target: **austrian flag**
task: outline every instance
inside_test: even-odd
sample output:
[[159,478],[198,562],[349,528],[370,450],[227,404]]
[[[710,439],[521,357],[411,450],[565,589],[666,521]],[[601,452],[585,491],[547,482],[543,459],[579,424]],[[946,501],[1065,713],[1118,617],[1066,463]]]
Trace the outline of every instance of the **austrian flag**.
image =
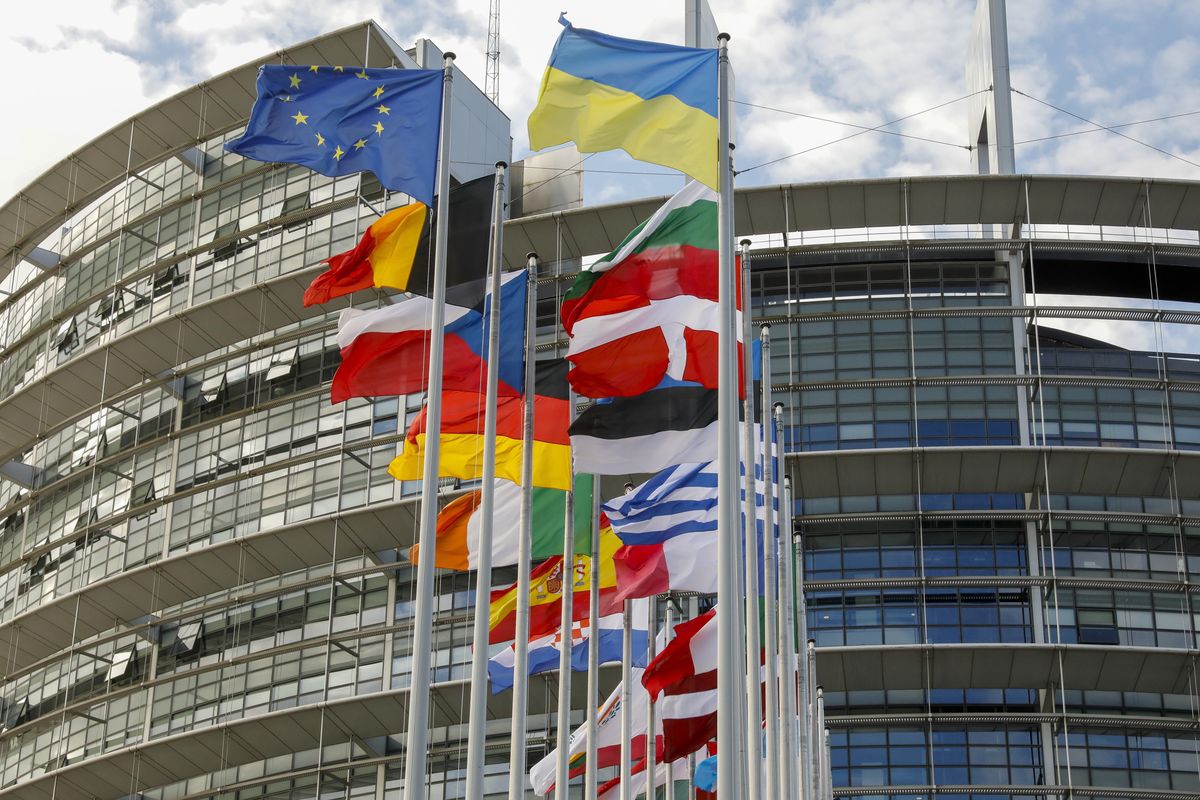
[[568,379],[578,394],[596,398],[640,395],[661,384],[664,378],[698,383],[708,388],[717,387],[718,276],[717,194],[704,185],[692,180],[643,224],[636,227],[616,249],[581,273],[568,292],[561,309],[562,324],[570,337],[568,359],[573,366]]
[[717,667],[719,646],[716,608],[677,626],[676,636],[650,663],[641,678],[652,702],[656,702],[663,728],[664,749],[661,759],[673,761],[696,752],[717,735]]

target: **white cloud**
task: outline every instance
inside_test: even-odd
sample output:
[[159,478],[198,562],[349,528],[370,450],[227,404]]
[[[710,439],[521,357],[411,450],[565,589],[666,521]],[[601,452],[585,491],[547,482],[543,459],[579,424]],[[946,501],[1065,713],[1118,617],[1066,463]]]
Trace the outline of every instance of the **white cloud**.
[[[7,197],[74,148],[155,100],[261,55],[337,27],[374,17],[403,46],[423,36],[459,53],[458,65],[481,85],[485,67],[487,4],[484,0],[414,0],[401,4],[362,0],[319,6],[286,0],[229,0],[133,2],[126,0],[67,0],[13,7],[0,38],[0,69],[22,78],[0,84],[2,107],[19,110],[18,123],[0,127],[0,151],[10,155],[0,176],[0,195]],[[734,37],[731,48],[739,100],[870,126],[964,95],[964,62],[974,0],[819,0],[799,5],[783,0],[711,0],[717,19]],[[1156,0],[1132,8],[1119,0],[1008,0],[1014,87],[1108,124],[1200,108],[1200,41],[1179,4]],[[741,185],[907,174],[968,172],[970,155],[963,149],[868,132],[742,175]],[[501,13],[501,104],[513,120],[514,156],[527,152],[525,122],[558,27],[559,4],[544,0],[505,1]],[[1019,146],[1018,170],[1137,174],[1200,178],[1200,170],[1108,133],[1095,133]],[[742,106],[738,108],[738,166],[742,169],[857,133],[855,128]],[[573,23],[625,36],[681,42],[683,3],[610,0],[571,9]],[[590,159],[587,166],[609,170],[588,175],[589,199],[630,197],[643,190],[661,194],[672,180],[612,173],[658,170],[618,154]],[[966,144],[964,103],[955,103],[888,128],[905,134]],[[1013,100],[1018,141],[1082,129],[1088,126],[1018,95]],[[1130,128],[1128,134],[1199,162],[1200,140],[1194,118]]]

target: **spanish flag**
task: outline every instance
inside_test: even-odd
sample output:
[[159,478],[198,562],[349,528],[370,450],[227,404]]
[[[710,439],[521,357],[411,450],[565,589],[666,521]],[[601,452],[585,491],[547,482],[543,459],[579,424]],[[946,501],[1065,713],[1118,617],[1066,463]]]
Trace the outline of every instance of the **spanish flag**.
[[[565,361],[560,359],[537,363],[533,443],[534,451],[533,486],[563,490],[571,489],[571,457],[568,430],[570,415]],[[439,470],[440,476],[472,480],[482,476],[484,441],[484,395],[472,392],[446,391],[442,393],[442,416]],[[496,476],[520,484],[522,467],[523,414],[525,397],[498,397],[497,415]],[[410,426],[401,454],[390,463],[389,473],[398,480],[422,480],[426,437],[426,408],[422,410]]]
[[[326,262],[331,269],[316,278],[304,293],[303,304],[307,307],[367,288],[386,287],[426,296],[431,295],[432,255],[430,232],[437,217],[422,203],[415,201],[386,213],[369,226],[354,249],[330,257]],[[455,187],[450,193],[450,216],[446,271],[447,286],[455,286],[486,278],[494,177],[489,175]],[[478,297],[465,301],[468,306],[481,299],[485,282],[480,282]]]
[[581,153],[622,149],[634,158],[680,170],[712,188],[718,189],[718,138],[717,101],[718,51],[621,38],[575,27],[560,14],[564,29],[555,45],[541,83],[537,104],[527,120],[530,146],[534,151],[573,140]]
[[[477,569],[478,564],[480,531],[482,516],[479,512],[482,490],[475,490],[452,501],[439,512],[436,526],[437,548],[435,565],[439,568],[457,570]],[[566,491],[535,487],[532,491],[532,560],[537,561],[562,555],[566,500]],[[492,562],[494,567],[516,564],[520,530],[521,487],[505,479],[496,479],[494,500]],[[592,479],[590,475],[577,476],[574,511],[575,527],[575,553],[590,553],[592,501]],[[419,546],[413,545],[407,557],[413,564],[418,562]]]
[[[530,638],[553,634],[559,627],[565,579],[563,557],[557,556],[542,563],[531,572],[530,591]],[[491,592],[489,644],[502,643],[514,639],[517,598],[517,584]],[[600,565],[599,582],[602,607],[609,594],[616,592],[616,575],[612,556],[622,544],[602,515],[599,548]],[[588,620],[589,612],[590,556],[575,555],[574,568],[572,618],[576,621]]]

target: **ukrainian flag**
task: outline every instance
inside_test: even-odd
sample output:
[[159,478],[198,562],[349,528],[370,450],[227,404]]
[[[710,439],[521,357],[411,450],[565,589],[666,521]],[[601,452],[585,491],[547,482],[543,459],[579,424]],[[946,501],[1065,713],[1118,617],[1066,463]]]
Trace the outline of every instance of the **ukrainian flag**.
[[538,150],[574,140],[580,152],[597,152],[621,148],[636,159],[677,169],[715,189],[718,185],[718,138],[717,115],[718,51],[620,38],[572,26],[563,15],[559,17],[564,29],[555,46],[541,84],[537,106],[530,115],[528,125],[531,149]]

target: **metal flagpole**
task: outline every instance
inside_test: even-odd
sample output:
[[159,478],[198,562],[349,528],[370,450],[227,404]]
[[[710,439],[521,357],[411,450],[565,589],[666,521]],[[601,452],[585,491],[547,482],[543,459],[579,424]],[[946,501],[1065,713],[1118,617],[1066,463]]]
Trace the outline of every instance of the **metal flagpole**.
[[[525,797],[527,704],[529,678],[528,669],[528,643],[529,638],[533,463],[534,457],[533,447],[535,380],[536,311],[538,258],[535,252],[527,255],[528,271],[525,343],[524,415],[522,449],[521,496],[517,573],[517,602],[514,637],[515,641],[514,678],[512,699],[508,798],[512,800],[521,800]],[[571,591],[570,583],[564,583],[564,591]],[[570,574],[565,561],[563,573]]]
[[[655,705],[647,700],[647,731],[645,753],[645,773],[648,777],[646,795],[646,800],[654,800],[656,784],[656,734]],[[647,657],[646,664],[649,665],[656,655],[657,602],[657,596],[652,596],[648,599],[647,620]],[[667,796],[669,800],[670,796],[669,790]]]
[[[584,798],[596,798],[598,788],[597,741],[599,690],[599,647],[590,647],[588,654],[587,691],[587,717]],[[592,507],[591,522],[592,526],[589,575],[589,628],[597,631],[599,626],[599,571],[598,567],[600,547],[600,476],[595,473],[592,477]],[[573,586],[574,571],[572,567],[570,577],[564,577],[564,583],[571,581]]]
[[[571,591],[564,591],[561,601],[560,629],[562,636],[559,664],[556,746],[557,751],[555,794],[556,800],[567,800],[569,793],[570,759],[572,658],[573,637],[569,635],[573,627],[573,582]],[[575,533],[574,526],[575,498],[574,492],[575,484],[574,465],[572,460],[571,490],[565,494],[565,508],[563,550],[564,577],[574,574]],[[574,422],[576,400],[573,390],[568,389],[569,421]]]
[[[742,438],[742,462],[745,468],[743,510],[745,525],[743,543],[744,594],[745,610],[746,728],[747,800],[757,800],[762,797],[761,770],[755,768],[763,759],[761,728],[762,710],[760,686],[755,679],[759,674],[761,643],[759,621],[761,608],[758,564],[761,558],[757,534],[757,488],[754,425],[753,363],[750,354],[752,323],[750,308],[750,288],[749,239],[741,240],[742,330],[743,354],[742,380],[744,387]],[[776,800],[775,796],[767,794],[769,800]]]
[[[783,744],[782,752],[784,757],[780,760],[780,782],[784,790],[783,795],[791,800],[799,800],[799,787],[797,783],[798,746],[797,669],[797,642],[795,622],[795,598],[794,563],[795,551],[792,532],[792,511],[789,481],[785,475],[782,481],[779,516],[780,538],[780,606],[782,613],[780,624],[783,645],[781,689],[781,713]],[[782,466],[783,462],[783,404],[775,403],[773,407],[773,425],[776,445]]]
[[446,279],[446,253],[448,234],[450,167],[450,125],[454,54],[448,51],[444,54],[442,108],[437,175],[437,217],[435,237],[430,354],[427,388],[426,430],[433,433],[427,440],[422,481],[422,489],[418,535],[420,554],[416,570],[415,604],[413,625],[412,668],[409,694],[404,791],[405,800],[424,800],[426,793],[427,744],[432,632],[438,479],[440,450],[439,443],[444,342]]
[[[675,621],[675,601],[668,595],[665,611],[664,627],[665,633],[664,644],[669,643],[673,637],[673,632]],[[666,780],[667,789],[665,794],[666,800],[673,800],[676,777],[674,773],[674,761],[667,761],[666,766],[667,775]],[[656,647],[657,643],[652,631],[651,646]],[[651,712],[654,713],[654,704],[650,702]],[[654,619],[653,613],[650,619]]]
[[736,591],[737,581],[739,519],[737,505],[738,470],[737,415],[738,383],[736,350],[735,299],[737,280],[733,265],[732,184],[733,178],[729,163],[730,125],[728,34],[719,33],[718,110],[719,205],[718,220],[719,273],[718,444],[718,602],[718,638],[723,644],[718,661],[718,796],[725,800],[742,800],[745,783],[744,753],[738,745],[739,729],[744,724],[738,715],[738,693],[743,690],[744,664],[739,662],[737,644],[743,641],[745,626],[740,614],[741,603]]
[[817,767],[816,771],[817,783],[815,797],[823,800],[826,796],[826,777],[828,765],[827,760],[828,753],[825,736],[825,721],[823,688],[817,685],[816,689],[815,724],[815,735],[813,746],[817,753]]
[[[633,649],[632,635],[633,631],[633,609],[630,599],[623,602],[622,651],[621,728],[620,775],[620,800],[633,800],[632,781],[632,751],[633,741],[632,728],[633,724],[631,703],[633,678],[632,673]],[[626,495],[631,494],[634,488],[633,483],[626,483],[624,489]]]
[[[832,800],[831,767],[830,742],[829,731],[827,727],[823,727],[823,772],[822,783],[825,800]],[[824,719],[823,704],[822,702],[822,719]]]
[[770,368],[770,325],[764,324],[761,329],[762,413],[765,517],[763,550],[764,556],[764,584],[763,601],[765,608],[764,638],[766,675],[765,679],[766,765],[767,796],[773,800],[782,796],[778,770],[780,745],[779,658],[778,592],[777,539],[775,534],[774,503],[774,450],[771,433],[773,426],[770,415],[773,404]]
[[484,794],[484,775],[489,651],[488,653],[495,483],[496,415],[498,388],[501,299],[502,241],[506,189],[505,180],[507,164],[502,161],[496,164],[490,258],[490,291],[487,374],[484,416],[484,448],[480,508],[481,523],[479,532],[474,623],[473,627],[470,699],[468,726],[466,796],[470,800],[481,800]]
[[808,780],[807,789],[812,800],[816,800],[819,796],[819,761],[820,763],[816,705],[817,692],[815,662],[815,642],[811,639],[806,642],[806,680],[808,688],[808,706],[807,713],[808,727],[803,744],[807,752],[805,761],[808,772]]
[[632,684],[632,607],[630,599],[623,602],[622,639],[622,652],[621,671],[622,677],[621,702],[621,743],[619,768],[620,782],[620,800],[633,800],[632,784],[632,735],[633,715],[631,706]]

